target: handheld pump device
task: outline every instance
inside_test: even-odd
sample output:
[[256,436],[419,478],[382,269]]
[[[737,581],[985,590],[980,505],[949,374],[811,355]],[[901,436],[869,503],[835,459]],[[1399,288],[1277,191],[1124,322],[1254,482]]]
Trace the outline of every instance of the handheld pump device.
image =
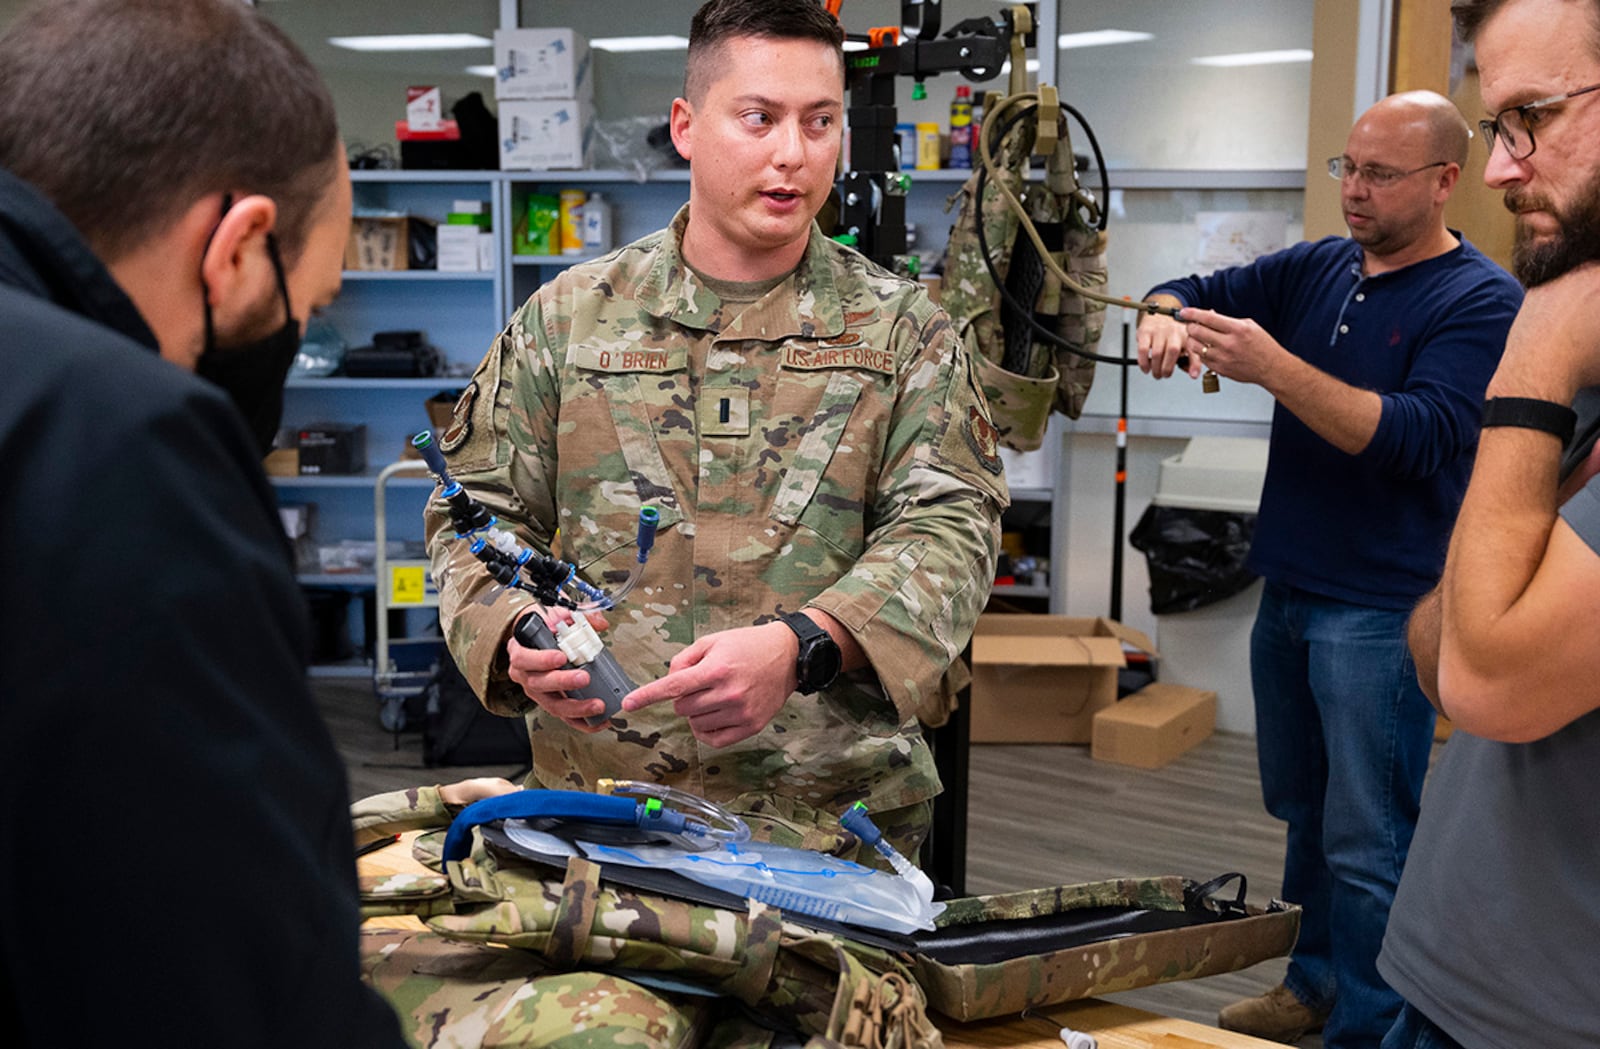
[[622,699],[637,687],[606,648],[583,612],[612,609],[638,582],[654,539],[660,513],[653,506],[640,509],[636,562],[628,577],[615,592],[607,593],[578,578],[576,566],[552,557],[541,555],[519,543],[512,534],[497,527],[497,518],[451,477],[445,459],[435,444],[430,430],[415,435],[411,441],[441,485],[439,496],[447,503],[457,538],[469,541],[471,553],[487,567],[491,576],[503,586],[525,590],[544,606],[568,608],[573,619],[552,631],[538,612],[524,617],[514,630],[513,637],[524,647],[561,650],[572,666],[589,673],[589,684],[566,694],[571,698],[604,700],[605,712],[586,719],[590,725],[604,725],[620,710]]

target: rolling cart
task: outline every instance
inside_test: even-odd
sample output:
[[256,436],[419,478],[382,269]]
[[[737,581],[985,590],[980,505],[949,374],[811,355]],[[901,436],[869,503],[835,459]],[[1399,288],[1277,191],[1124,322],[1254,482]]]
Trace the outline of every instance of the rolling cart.
[[395,476],[427,477],[427,466],[421,460],[402,460],[385,466],[376,477],[374,496],[375,528],[375,627],[373,673],[374,690],[379,703],[379,719],[384,728],[397,734],[408,726],[407,699],[422,694],[434,672],[442,639],[437,636],[390,638],[389,611],[438,607],[438,594],[427,559],[390,559],[387,554],[387,484]]

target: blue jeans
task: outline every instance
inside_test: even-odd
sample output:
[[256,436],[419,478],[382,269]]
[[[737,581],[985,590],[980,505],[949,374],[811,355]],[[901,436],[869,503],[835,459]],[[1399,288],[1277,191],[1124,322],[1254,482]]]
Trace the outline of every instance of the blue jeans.
[[1405,638],[1406,612],[1354,605],[1268,581],[1252,633],[1251,659],[1259,762],[1265,807],[1288,825],[1282,896],[1303,907],[1301,928],[1284,984],[1309,1007],[1332,1010],[1322,1034],[1327,1049],[1376,1049],[1400,1010],[1401,1000],[1380,977],[1375,966],[1387,918],[1416,824],[1435,720],[1433,709],[1419,688]]
[[1381,1049],[1465,1049],[1461,1045],[1429,1020],[1424,1014],[1408,1003],[1404,1003],[1397,1021],[1382,1042]]

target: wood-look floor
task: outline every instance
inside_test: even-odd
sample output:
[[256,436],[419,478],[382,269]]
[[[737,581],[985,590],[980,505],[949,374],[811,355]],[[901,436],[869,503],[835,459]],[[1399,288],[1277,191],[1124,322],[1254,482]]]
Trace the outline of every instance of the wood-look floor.
[[[1284,831],[1261,807],[1253,738],[1217,734],[1161,770],[1145,771],[1093,761],[1086,747],[1047,745],[977,745],[970,752],[967,892],[978,894],[1090,881],[1117,876],[1175,874],[1200,880],[1236,870],[1248,878],[1248,901],[1260,905],[1280,891]],[[492,774],[512,776],[517,768],[424,768],[419,733],[388,734],[379,724],[373,691],[366,682],[318,682],[318,696],[347,765],[353,797],[401,787]],[[1263,992],[1281,979],[1286,964],[1280,958],[1241,972],[1114,995],[1113,1001],[1211,1025],[1220,1007],[1237,998]],[[1321,1047],[1314,1035],[1299,1043],[1308,1049]]]

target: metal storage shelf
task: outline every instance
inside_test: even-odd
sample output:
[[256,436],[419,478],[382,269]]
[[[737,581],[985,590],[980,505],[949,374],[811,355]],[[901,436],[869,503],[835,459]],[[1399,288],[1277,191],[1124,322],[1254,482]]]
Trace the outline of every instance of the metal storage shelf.
[[[325,488],[358,488],[369,492],[379,475],[379,469],[371,469],[359,474],[275,476],[269,477],[275,487],[284,488],[302,487]],[[434,483],[431,478],[415,477],[398,477],[392,483],[398,487],[432,488]]]
[[425,269],[405,270],[343,270],[343,280],[348,281],[493,281],[496,276],[495,270],[465,271],[445,271]]

